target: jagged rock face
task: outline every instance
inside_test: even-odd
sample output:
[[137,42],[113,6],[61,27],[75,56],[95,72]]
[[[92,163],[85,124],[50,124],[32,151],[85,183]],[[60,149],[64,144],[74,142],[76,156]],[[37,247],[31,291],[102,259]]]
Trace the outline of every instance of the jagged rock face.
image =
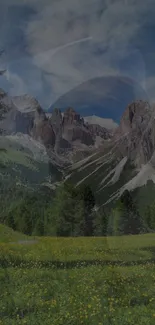
[[33,115],[30,111],[30,113],[24,113],[22,114],[16,107],[12,101],[12,99],[8,97],[6,93],[2,93],[4,94],[0,97],[0,124],[1,134],[10,134],[20,132],[25,133],[29,133],[31,129],[33,126]]
[[69,125],[67,124],[71,125],[77,123],[75,122],[80,123],[80,114],[77,114],[73,108],[69,108],[64,112],[63,123],[65,125]]
[[31,113],[21,113],[19,110],[16,115],[16,133],[18,132],[26,134],[30,134],[33,127],[34,119],[34,114],[30,112]]
[[95,150],[97,146],[96,138],[99,143],[100,139],[106,140],[111,138],[110,132],[105,128],[98,125],[89,124],[85,124],[84,119],[72,108],[67,108],[63,115],[58,108],[54,109],[51,116],[48,118],[43,110],[37,100],[27,95],[22,96],[10,97],[2,90],[0,92],[0,117],[1,119],[0,124],[1,134],[6,134],[8,135],[16,133],[20,133],[27,134],[43,144],[48,149],[53,150],[60,155],[66,156],[70,153],[78,152],[76,156],[79,156],[79,151],[86,154],[84,155],[90,154],[90,150]]
[[67,125],[64,129],[63,134],[64,139],[70,142],[79,141],[84,144],[88,146],[92,145],[94,144],[94,140],[92,135],[88,130],[83,127],[77,126],[67,127]]
[[[90,149],[92,148],[96,149],[102,141],[100,140],[106,140],[111,139],[112,135],[110,131],[103,127],[99,125],[85,123],[84,119],[72,108],[67,108],[63,115],[59,109],[55,108],[52,113],[51,117],[48,113],[48,116],[52,124],[56,139],[55,144],[55,148],[54,148],[57,153],[63,154],[71,152],[80,151],[84,152],[85,149],[85,155],[90,153]],[[97,138],[97,143],[96,141]]]
[[55,108],[52,113],[52,116],[48,119],[51,121],[52,125],[55,135],[55,148],[54,148],[57,153],[63,153],[67,151],[65,150],[75,150],[73,149],[73,145],[76,141],[77,145],[81,143],[87,146],[90,146],[94,144],[94,136],[85,125],[84,123],[84,119],[80,117],[80,114],[78,114],[71,108],[66,109],[66,110],[63,115],[59,109]]
[[[54,148],[55,143],[55,135],[50,121],[47,119],[45,114],[41,107],[37,101],[31,97],[26,95],[12,98],[6,95],[6,93],[1,90],[0,95],[1,93],[0,100],[0,126],[1,134],[7,134],[7,135],[15,133],[21,133],[30,135],[42,143],[46,146]],[[17,105],[16,107],[15,102]]]
[[63,121],[61,111],[59,109],[55,108],[53,111],[52,115],[50,120],[51,120],[52,125],[55,135],[55,151],[58,153],[60,153],[60,147],[63,147],[65,145],[62,140],[62,119]]
[[[29,115],[27,117],[27,113],[24,117],[19,111],[15,110],[11,110],[6,114],[6,118],[3,114],[3,118],[0,122],[1,135],[2,134],[11,134],[18,133],[18,132],[26,134],[30,134],[31,129],[33,126],[33,117]],[[0,106],[1,108],[1,103]]]
[[39,107],[38,107],[35,113],[34,123],[32,131],[32,135],[35,139],[39,141],[45,145],[45,147],[54,147],[55,145],[55,133],[54,133],[52,125],[50,121],[46,116],[42,109]]
[[143,101],[139,100],[139,101],[134,102],[129,105],[128,106],[125,111],[123,115],[121,120],[120,125],[116,131],[116,134],[120,135],[118,136],[124,135],[127,133],[135,131],[139,132],[139,134],[143,133],[143,132],[147,125],[148,121],[149,121],[152,114],[151,112],[152,112],[151,108],[148,102]]
[[19,111],[24,112],[33,112],[31,111],[35,112],[37,109],[41,109],[41,107],[38,101],[34,98],[33,97],[26,94],[21,96],[16,96],[12,97],[12,101],[13,103]]
[[55,143],[55,136],[51,123],[47,120],[40,120],[40,121],[36,123],[32,131],[32,136],[33,134],[34,139],[39,141],[47,147],[54,147]]
[[128,156],[132,160],[133,160],[138,167],[146,163],[150,160],[154,150],[155,150],[154,139],[154,125],[153,112],[151,107],[148,102],[142,101],[137,101],[130,104],[125,111],[123,115],[119,126],[114,135],[114,139],[118,144],[119,149],[123,156]]
[[94,137],[88,129],[84,124],[84,122],[83,118],[80,117],[80,114],[77,114],[72,108],[68,108],[64,113],[64,115],[62,123],[62,135],[65,140],[69,142],[73,142],[78,141],[88,146],[90,146],[94,144]]
[[62,117],[61,110],[56,108],[55,108],[52,113],[51,119],[52,125],[56,133],[60,131],[60,129],[62,126]]
[[93,135],[99,136],[104,139],[106,140],[111,138],[112,136],[112,134],[105,128],[95,124],[88,124],[87,122],[86,126],[93,136],[95,136]]

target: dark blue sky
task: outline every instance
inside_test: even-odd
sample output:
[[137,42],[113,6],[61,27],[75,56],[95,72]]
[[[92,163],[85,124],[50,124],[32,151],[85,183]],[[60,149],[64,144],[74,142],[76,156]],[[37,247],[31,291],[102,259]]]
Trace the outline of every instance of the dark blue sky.
[[[133,80],[125,78],[119,77],[103,77],[92,79],[78,86],[61,97],[50,107],[51,112],[54,107],[59,107],[62,111],[68,107],[72,107],[84,116],[88,116],[88,109],[89,111],[89,115],[96,115],[107,118],[111,117],[113,119],[118,123],[127,105],[133,100],[137,100],[141,99],[148,100],[146,92]],[[108,92],[106,91],[108,88]]]
[[[155,101],[155,44],[154,40],[155,20],[155,1],[151,0],[144,2],[132,0],[128,1],[95,0],[58,0],[29,0],[25,1],[13,0],[2,0],[0,15],[0,48],[4,48],[5,53],[0,60],[0,67],[7,67],[7,74],[0,78],[0,86],[6,90],[12,95],[19,95],[28,93],[36,97],[45,109],[55,104],[64,107],[72,105],[84,115],[94,114],[107,117],[112,117],[118,120],[127,103],[144,95],[151,101]],[[133,81],[131,86],[124,81],[125,77]]]

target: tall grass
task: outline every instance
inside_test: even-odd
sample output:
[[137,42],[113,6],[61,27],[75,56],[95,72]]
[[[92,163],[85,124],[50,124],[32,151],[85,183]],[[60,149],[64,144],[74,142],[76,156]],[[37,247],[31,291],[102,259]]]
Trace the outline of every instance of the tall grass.
[[3,236],[0,245],[0,324],[11,325],[19,324],[36,325],[43,324],[48,325],[77,325],[81,324],[98,325],[115,325],[144,324],[155,325],[155,267],[154,263],[155,257],[155,235],[150,235],[108,238],[36,238],[36,242],[19,244],[17,240],[28,240],[18,233],[13,233],[9,243],[8,237]]

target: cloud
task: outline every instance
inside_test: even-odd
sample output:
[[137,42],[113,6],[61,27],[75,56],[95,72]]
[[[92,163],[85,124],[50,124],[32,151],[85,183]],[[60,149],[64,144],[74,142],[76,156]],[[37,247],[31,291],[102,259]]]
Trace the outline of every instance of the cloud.
[[[152,51],[152,44],[146,26],[152,24],[152,31],[154,27],[155,4],[153,0],[148,0],[146,3],[139,0],[26,0],[6,0],[1,6],[0,19],[1,23],[0,36],[1,42],[7,49],[7,58],[9,62],[9,69],[12,85],[11,92],[28,92],[37,97],[47,106],[54,102],[61,96],[86,81],[97,77],[122,75],[135,80],[148,90],[150,96],[153,96],[153,80],[151,63],[153,59],[149,60],[146,54],[147,50]],[[145,50],[144,54],[141,49]]]
[[147,91],[148,97],[150,102],[154,102],[155,104],[155,75],[151,76],[149,76],[146,81],[146,93]]
[[16,74],[11,72],[8,69],[6,73],[7,77],[6,78],[10,85],[10,95],[19,95],[23,94],[27,92],[27,88],[26,85],[22,79],[22,78],[18,77],[20,76]]
[[[109,75],[115,75],[127,73],[129,77],[137,78],[137,81],[144,85],[145,71],[145,66],[141,53],[137,51],[137,55],[133,69],[123,71],[120,67],[120,62],[128,55],[133,48],[136,50],[136,45],[135,40],[140,30],[144,25],[151,13],[155,12],[155,8],[153,0],[148,0],[147,4],[136,0],[126,1],[122,0],[118,1],[82,0],[77,1],[73,0],[61,0],[50,3],[42,8],[41,12],[39,8],[37,15],[31,20],[27,26],[26,35],[28,46],[28,52],[32,55],[34,63],[45,73],[45,78],[51,87],[52,101],[53,103],[57,98],[81,83],[92,78]],[[85,39],[85,43],[79,41]],[[136,64],[141,61],[141,65]],[[71,43],[72,46],[66,45]]]

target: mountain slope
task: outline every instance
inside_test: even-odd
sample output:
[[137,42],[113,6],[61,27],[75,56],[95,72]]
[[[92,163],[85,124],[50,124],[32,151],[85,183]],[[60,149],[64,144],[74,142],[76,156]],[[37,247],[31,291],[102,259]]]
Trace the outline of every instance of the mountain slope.
[[[85,160],[73,165],[71,170],[68,173],[67,181],[70,181],[76,184],[77,186],[83,182],[90,184],[95,192],[98,205],[112,204],[117,199],[118,199],[125,189],[136,192],[138,196],[138,189],[147,187],[150,182],[155,183],[155,111],[154,107],[151,107],[148,102],[139,100],[128,105],[121,119],[120,125],[115,131],[113,136],[110,141],[105,144],[93,155]],[[147,199],[145,203],[147,205]]]
[[135,171],[132,165],[128,160],[127,157],[122,158],[117,151],[117,148],[108,146],[110,147],[102,150],[104,151],[98,152],[87,160],[82,162],[77,165],[73,165],[72,169],[69,174],[67,181],[72,182],[78,186],[78,185],[82,183],[86,183],[90,185],[94,191],[96,196],[97,204],[101,205],[112,201],[112,198],[118,190],[120,188],[128,182],[135,175]]
[[54,149],[56,153],[62,156],[67,158],[70,163],[83,159],[86,156],[90,155],[97,147],[101,146],[102,142],[106,141],[111,138],[112,134],[109,130],[99,125],[85,123],[84,119],[71,107],[69,107],[62,113],[60,109],[54,108],[51,114],[48,114],[48,117],[52,125],[55,135],[55,144]]
[[1,150],[0,155],[0,175],[3,188],[7,188],[9,182],[14,186],[25,186],[28,188],[33,188],[46,182],[54,182],[62,178],[62,172],[56,158],[51,156],[49,152],[53,150],[55,135],[51,124],[37,101],[31,97],[27,95],[16,97],[11,97],[1,89],[0,92],[0,146]]
[[55,108],[50,115],[45,113],[36,99],[27,95],[11,97],[1,89],[0,92],[0,125],[1,135],[14,135],[18,133],[27,134],[37,141],[44,145],[50,157],[54,151],[59,156],[63,157],[64,160],[68,159],[68,163],[81,158],[81,156],[89,155],[92,150],[101,145],[103,141],[111,138],[111,132],[100,125],[85,123],[83,118],[72,108],[68,107],[63,114],[59,109]]
[[[12,186],[21,186],[33,189],[43,184],[52,186],[56,183],[64,180],[68,182],[73,182],[77,187],[82,183],[87,183],[91,185],[95,193],[98,206],[109,204],[111,205],[118,199],[125,189],[132,191],[138,196],[149,186],[153,190],[155,182],[155,107],[150,105],[147,101],[139,100],[130,103],[126,108],[122,116],[119,126],[111,130],[103,126],[103,119],[95,117],[90,118],[90,123],[86,122],[84,118],[71,107],[69,107],[62,113],[60,109],[56,108],[47,116],[37,101],[28,95],[17,97],[10,97],[2,90],[0,90],[0,127],[1,131],[0,142],[0,148],[3,149],[0,153],[0,171],[1,183],[6,190],[10,177]],[[93,122],[99,121],[102,126]]]
[[0,136],[0,149],[5,148],[5,150],[0,152],[0,159],[1,167],[0,171],[1,179],[3,179],[3,182],[8,180],[10,177],[10,182],[23,185],[32,186],[38,185],[50,180],[56,181],[57,179],[61,180],[61,171],[58,170],[56,164],[52,163],[49,158],[44,147],[27,136],[16,135],[14,136]]
[[27,94],[20,96],[16,96],[12,97],[12,101],[13,103],[17,108],[19,110],[22,112],[30,112],[34,111],[35,112],[38,108],[42,108],[41,107],[39,103],[36,99],[31,96],[30,96]]

